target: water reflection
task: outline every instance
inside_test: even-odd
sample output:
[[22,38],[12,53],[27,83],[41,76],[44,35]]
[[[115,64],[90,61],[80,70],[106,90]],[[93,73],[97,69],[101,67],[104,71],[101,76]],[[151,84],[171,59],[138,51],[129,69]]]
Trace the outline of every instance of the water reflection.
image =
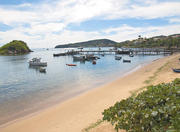
[[44,67],[40,66],[35,66],[29,65],[29,69],[33,69],[37,72],[41,73],[46,74],[46,69]]

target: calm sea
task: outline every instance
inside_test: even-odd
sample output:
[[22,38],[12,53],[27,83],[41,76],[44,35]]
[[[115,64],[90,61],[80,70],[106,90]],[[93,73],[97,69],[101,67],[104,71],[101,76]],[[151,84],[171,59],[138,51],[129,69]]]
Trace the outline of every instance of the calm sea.
[[[120,61],[115,60],[114,55],[107,55],[103,56],[99,55],[100,59],[98,60],[96,65],[94,65],[90,62],[73,62],[72,56],[53,57],[53,53],[57,53],[67,51],[67,49],[34,49],[34,52],[27,55],[17,56],[0,56],[0,125],[21,116],[31,113],[56,103],[58,103],[88,90],[99,86],[116,79],[121,76],[130,71],[142,65],[164,56],[138,56],[130,57],[127,55],[122,56],[123,59],[131,59],[131,63],[123,63],[121,59]],[[48,65],[46,69],[46,73],[40,73],[38,69],[29,67],[28,62],[32,57],[41,57],[43,61],[47,61]],[[74,63],[78,65],[75,67],[69,67],[65,65],[68,63]]]

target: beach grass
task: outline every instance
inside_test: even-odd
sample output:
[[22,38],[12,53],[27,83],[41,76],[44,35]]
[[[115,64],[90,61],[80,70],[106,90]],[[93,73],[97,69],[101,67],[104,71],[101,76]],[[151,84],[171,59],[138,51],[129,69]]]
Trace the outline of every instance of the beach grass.
[[100,125],[100,124],[104,121],[100,119],[98,120],[94,123],[91,124],[87,127],[82,130],[82,132],[88,132],[92,129]]

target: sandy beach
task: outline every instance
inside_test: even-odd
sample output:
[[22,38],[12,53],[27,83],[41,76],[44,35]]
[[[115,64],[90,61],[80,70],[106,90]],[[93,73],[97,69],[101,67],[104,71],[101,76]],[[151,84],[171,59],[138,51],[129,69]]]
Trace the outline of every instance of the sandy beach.
[[[141,68],[134,72],[120,78],[110,83],[100,87],[91,90],[87,92],[66,101],[58,105],[54,106],[42,111],[32,115],[23,118],[8,124],[0,127],[0,132],[80,132],[84,129],[88,127],[91,123],[95,123],[97,120],[102,118],[102,114],[103,110],[111,106],[116,102],[126,98],[130,96],[133,92],[137,92],[141,88],[148,85],[171,81],[176,78],[180,78],[180,74],[173,73],[171,68],[180,68],[179,62],[180,54],[176,54],[174,55],[165,57],[161,59],[156,60],[149,64]],[[113,132],[112,126],[106,123],[102,123],[95,128],[90,130],[92,132]]]

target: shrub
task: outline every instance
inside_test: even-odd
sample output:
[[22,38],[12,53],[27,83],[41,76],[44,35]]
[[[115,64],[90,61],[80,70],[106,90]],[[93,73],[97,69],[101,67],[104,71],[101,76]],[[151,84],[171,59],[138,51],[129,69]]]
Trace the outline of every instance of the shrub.
[[171,132],[176,132],[180,131],[180,79],[176,79],[171,83],[164,84],[160,84],[155,86],[148,86],[146,91],[144,91],[136,96],[137,97],[130,97],[125,100],[118,102],[113,106],[109,108],[104,110],[103,115],[103,120],[109,121],[113,125],[114,125],[116,130],[123,129],[129,132],[166,132],[164,131]]

